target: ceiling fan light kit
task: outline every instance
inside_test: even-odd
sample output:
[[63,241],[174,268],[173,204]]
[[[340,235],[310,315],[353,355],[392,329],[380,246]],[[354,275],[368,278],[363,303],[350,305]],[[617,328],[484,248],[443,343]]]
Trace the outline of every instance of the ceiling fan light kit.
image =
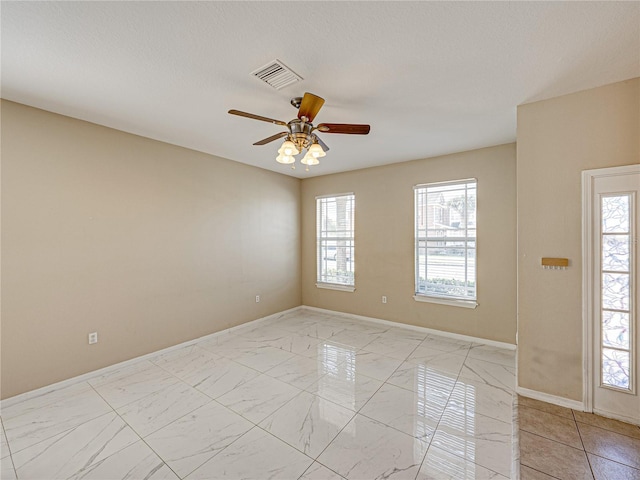
[[300,153],[300,149],[292,142],[289,140],[285,140],[278,152],[280,154],[287,155],[285,156],[297,155]]
[[276,157],[276,161],[279,163],[284,164],[294,164],[295,162],[295,157],[291,155],[287,155],[281,154]]
[[298,109],[298,117],[288,122],[286,122],[232,109],[228,113],[287,127],[288,131],[279,133],[254,143],[254,145],[263,145],[284,137],[285,140],[279,150],[276,159],[277,163],[290,164],[295,170],[295,155],[300,154],[303,150],[307,150],[300,162],[307,167],[320,164],[319,158],[324,157],[329,149],[326,145],[314,132],[316,130],[326,133],[353,134],[364,135],[368,134],[371,126],[362,124],[342,124],[328,123],[320,124],[316,127],[311,123],[325,102],[322,98],[308,92],[302,97],[291,98],[291,105]]
[[308,166],[311,166],[319,164],[319,162],[318,158],[311,155],[309,150],[301,160],[301,163]]

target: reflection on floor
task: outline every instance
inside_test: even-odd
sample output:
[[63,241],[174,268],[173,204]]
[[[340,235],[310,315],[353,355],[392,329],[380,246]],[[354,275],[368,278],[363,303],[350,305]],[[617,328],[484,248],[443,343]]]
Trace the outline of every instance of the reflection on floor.
[[594,415],[569,409],[518,396],[518,411],[520,434],[521,480],[556,479],[579,480],[583,479],[596,480],[640,480],[640,427]]
[[[302,310],[147,359],[86,381],[7,406],[2,411],[2,479],[110,479],[129,478],[162,479],[379,479],[507,479],[512,473],[512,409],[515,377],[514,352],[401,328]],[[527,449],[522,463],[531,458]],[[585,423],[585,432],[595,428]],[[536,432],[529,435],[544,441]]]

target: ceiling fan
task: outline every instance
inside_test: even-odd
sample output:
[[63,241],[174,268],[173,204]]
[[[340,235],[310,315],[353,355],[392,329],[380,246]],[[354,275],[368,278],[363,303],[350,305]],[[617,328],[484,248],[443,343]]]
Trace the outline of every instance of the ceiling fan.
[[294,155],[298,155],[302,150],[307,149],[307,153],[300,161],[307,166],[319,164],[318,158],[325,156],[329,148],[314,132],[367,135],[370,130],[370,125],[358,124],[322,123],[316,126],[311,123],[318,113],[326,100],[307,91],[303,97],[295,97],[290,100],[291,105],[298,109],[297,118],[286,122],[232,109],[227,113],[267,122],[286,127],[287,131],[276,134],[254,143],[253,145],[263,145],[284,137],[287,137],[278,152],[277,162],[285,164],[292,164],[292,168],[295,168],[295,159]]

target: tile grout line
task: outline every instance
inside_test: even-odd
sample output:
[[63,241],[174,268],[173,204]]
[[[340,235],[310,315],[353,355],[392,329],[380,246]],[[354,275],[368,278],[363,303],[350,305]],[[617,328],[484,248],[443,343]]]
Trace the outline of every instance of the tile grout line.
[[525,466],[525,467],[535,471],[543,474],[544,475],[554,479],[561,480],[559,477],[554,476],[550,474],[537,469],[527,465],[522,465],[521,463],[521,466]]
[[573,417],[573,410],[569,409],[572,415],[572,417],[570,418],[566,416],[560,415],[556,413],[551,412],[530,405],[520,404],[519,407],[523,407],[535,410],[541,412],[556,416],[557,417],[562,418],[567,420],[571,420],[576,421]]
[[[265,420],[289,403],[299,396],[304,392],[316,396],[316,395],[303,389],[299,389],[300,391],[290,399],[281,406],[277,408],[274,412],[272,412],[259,422],[257,424],[243,415],[224,405],[215,399],[213,398],[211,399],[220,405],[224,408],[230,411],[239,416],[253,425],[252,427],[237,438],[232,442],[226,446],[213,456],[201,464],[193,470],[186,476],[188,476],[220,454],[225,450],[238,441],[248,433],[256,428],[257,428],[272,436],[278,440],[284,443],[312,460],[312,462],[306,470],[301,475],[301,476],[316,462],[332,471],[333,470],[317,461],[317,459],[312,457],[301,451],[296,447],[290,444],[284,440],[260,426],[259,423]],[[275,380],[282,381],[268,375],[266,372],[261,372],[250,367],[246,366],[246,367],[258,372],[259,374],[263,374]],[[222,357],[240,365],[244,366],[246,365],[236,362],[232,359],[227,357]],[[294,354],[293,352],[289,352],[302,358],[309,358],[302,355]],[[288,359],[271,368],[275,368],[283,363],[291,359]],[[332,439],[327,446],[328,447],[331,443],[334,440]],[[330,402],[336,405],[340,406],[334,402]],[[319,457],[322,452],[317,456]],[[279,349],[285,351],[287,350],[281,349]],[[314,383],[320,380],[316,380]],[[319,396],[317,398],[323,398]],[[228,391],[224,394],[229,393]],[[281,383],[286,383],[285,381]],[[354,415],[355,418],[355,412]],[[298,387],[293,387],[296,388]],[[322,399],[325,400],[327,399]]]
[[312,468],[315,463],[317,463],[325,468],[326,468],[337,475],[340,479],[345,479],[341,475],[336,472],[325,465],[321,463],[316,460],[314,460],[314,461],[298,478],[298,480],[302,479],[303,476]]
[[[434,433],[431,439],[430,439],[428,447],[423,458],[419,469],[416,475],[416,480],[423,465],[430,448],[431,448],[433,439],[437,432],[445,412],[446,408],[449,404],[451,397],[460,378],[462,367],[459,372],[454,383],[454,387],[448,397],[445,406],[445,408],[439,418],[436,428],[434,429]],[[460,458],[466,461],[472,461],[465,457],[457,455],[458,454],[442,449],[446,452],[458,458]],[[469,348],[465,357],[465,361],[462,366],[464,366],[469,354],[470,348]],[[487,467],[483,467],[490,471],[500,474],[491,469]],[[479,465],[474,462],[473,461],[474,465]],[[501,421],[497,419],[493,420]],[[488,417],[491,418],[493,417]],[[437,448],[439,447],[434,447]]]
[[[14,452],[11,452],[11,446],[10,448],[8,437],[6,437],[6,430],[5,432],[5,436],[10,453],[11,456],[23,452],[23,451],[39,444],[52,438],[59,435],[66,434],[71,431],[74,430],[88,422],[95,420],[101,417],[109,414],[111,412],[104,412],[88,419],[80,423],[67,428],[61,431],[41,439],[34,443],[24,447]],[[74,384],[74,386],[80,385],[82,383],[86,383],[91,389],[91,386],[85,381]],[[106,405],[113,411],[113,407],[105,401]],[[50,406],[53,404],[48,404],[44,406],[37,409]],[[104,401],[104,399],[100,398]],[[13,464],[13,458],[12,461]]]
[[619,461],[610,459],[601,455],[594,454],[589,452],[589,454],[595,457],[597,457],[607,461],[639,472],[640,475],[640,469],[634,467],[626,464]]
[[9,457],[14,474],[16,476],[16,480],[18,478],[17,471],[15,464],[13,460],[13,454],[12,454],[8,439],[4,425],[4,423],[0,417],[0,426],[2,429],[2,433],[4,436],[6,442],[7,448],[9,452],[8,457]]
[[582,439],[582,435],[578,426],[578,423],[575,417],[575,413],[572,409],[572,414],[575,427],[578,433],[584,453],[586,459],[592,476],[595,480],[595,474],[593,470],[593,466],[592,466],[584,444],[584,440]]
[[[205,395],[211,399],[211,401],[205,405],[209,405],[214,402],[223,408],[236,415],[248,422],[253,426],[247,430],[247,431],[240,435],[233,441],[220,450],[211,457],[206,460],[191,471],[184,477],[180,477],[180,476],[176,474],[179,478],[186,478],[198,469],[216,457],[251,431],[255,428],[261,428],[258,424],[254,422],[240,413],[237,412],[223,404],[216,399],[205,392],[200,390],[196,387],[191,386],[193,388],[199,392]],[[258,376],[253,378],[258,378],[259,375],[266,375],[275,380],[279,380],[266,374],[266,372],[261,372],[253,368],[240,363],[231,358],[222,355],[208,350],[198,346],[197,342],[195,346],[207,352],[216,354],[222,359],[224,359],[236,364],[252,370],[258,373]],[[179,420],[192,413],[199,408],[202,408],[204,405],[203,406],[195,409],[155,431],[148,434],[148,436],[164,428],[165,428]],[[171,372],[165,369],[161,366],[154,363],[155,365],[171,374],[185,383],[190,386],[187,382],[181,379]],[[163,461],[166,464],[162,458],[151,446],[149,446]],[[219,398],[229,393],[232,389],[217,397]],[[254,379],[252,379],[233,388],[238,388],[238,387]],[[292,398],[294,398],[304,391],[303,389]],[[274,437],[281,441],[284,441],[275,436]],[[275,368],[281,364],[272,367]],[[288,358],[285,362],[289,360]],[[144,441],[142,437],[140,438]],[[287,401],[285,404],[289,402]]]
[[640,469],[626,463],[610,458],[604,456],[599,454],[587,451],[582,439],[582,435],[579,428],[577,424],[581,423],[586,426],[591,428],[598,429],[611,433],[615,435],[620,435],[626,438],[634,440],[640,440],[639,438],[633,437],[617,432],[599,427],[596,425],[589,424],[584,422],[578,422],[576,419],[576,427],[580,436],[584,451],[588,461],[594,477],[595,479],[595,474],[589,458],[589,454],[596,457],[601,458],[609,462],[615,463],[631,469],[640,471]]
[[[331,445],[340,434],[356,417],[359,413],[367,404],[378,392],[386,383],[386,379],[385,381],[383,381],[381,385],[371,396],[358,410],[356,410],[353,416],[337,433],[327,445],[318,455],[316,458],[320,458],[322,455]],[[404,362],[404,360],[387,378],[387,380],[391,377]],[[418,344],[405,358],[405,361],[413,352],[420,344]],[[387,426],[387,425],[383,423],[376,420],[373,420],[383,425]],[[356,355],[358,351],[362,351],[362,348],[356,350]],[[368,345],[372,342],[370,342],[365,345],[366,346]],[[366,418],[370,418],[368,417],[367,417],[364,415]],[[425,456],[426,454],[426,449],[425,451]],[[371,378],[373,377],[369,377],[367,378]],[[393,427],[388,426],[391,428]],[[338,474],[341,476],[343,475]],[[323,466],[325,465],[323,464],[322,464]],[[373,379],[376,380],[378,379]],[[403,433],[405,432],[400,432]],[[419,473],[419,468],[418,471]],[[417,477],[417,472],[416,475]]]
[[[417,472],[415,478],[416,480],[427,456],[432,445],[433,440],[435,437],[443,417],[447,406],[448,405],[456,385],[460,376],[460,372],[459,372],[454,383],[453,388],[447,398],[445,405],[445,407],[442,412],[434,429],[433,434],[429,441],[428,445]],[[465,357],[465,362],[468,355],[468,351]],[[462,456],[457,458],[463,458]]]
[[[150,436],[158,431],[171,425],[194,412],[196,410],[212,403],[215,403],[229,411],[239,416],[253,425],[253,426],[241,435],[240,435],[232,442],[227,445],[195,468],[186,475],[182,477],[175,472],[164,459],[152,446],[148,444],[144,437],[139,434],[101,395],[96,390],[96,392],[114,411],[118,416],[139,438],[146,445],[158,456],[164,465],[165,465],[180,479],[186,478],[203,465],[211,460],[256,427],[259,426],[245,417],[222,404],[214,398],[205,393],[198,390],[201,393],[210,398],[210,401],[203,405],[192,410],[162,427],[146,435],[146,437]],[[131,445],[129,445],[113,453],[117,453]],[[180,380],[187,385],[190,385],[181,379]],[[105,457],[108,458],[114,454]],[[168,373],[173,375],[170,371]],[[157,365],[159,368],[163,368]]]
[[[422,340],[407,355],[404,360],[401,360],[386,356],[382,354],[377,354],[378,355],[400,361],[400,363],[386,379],[387,380],[382,380],[382,384],[365,403],[356,413],[356,415],[361,415],[373,421],[381,424],[403,434],[410,436],[426,443],[425,456],[432,440],[427,441],[404,432],[393,426],[371,417],[361,412],[381,389],[386,385],[401,389],[416,394],[411,390],[388,383],[388,381],[408,359],[422,343],[425,340]],[[366,351],[361,348],[358,352],[372,353],[376,354],[377,353]],[[365,374],[359,374],[372,379]],[[424,456],[420,465],[421,466],[424,460]],[[381,381],[381,380],[373,378],[375,380]],[[418,475],[419,469],[416,475]],[[434,433],[435,435],[435,428]]]
[[[178,379],[179,381],[209,398],[209,402],[186,413],[178,418],[159,428],[147,434],[147,437],[168,426],[171,425],[201,408],[212,403],[215,403],[222,407],[239,416],[253,425],[256,426],[258,425],[224,405],[208,394],[194,387],[176,375],[150,360],[149,360],[153,365],[161,369],[170,375]],[[178,478],[185,478],[224,450],[237,441],[252,429],[253,427],[248,430],[218,452],[197,467],[184,477],[180,477],[166,462],[160,454],[148,444],[144,437],[137,432],[120,414],[97,390],[90,385],[94,390],[109,406],[118,416],[161,460]],[[126,406],[143,399],[158,392],[154,392],[131,402],[118,408]],[[236,362],[229,358],[220,356],[223,358],[243,366],[245,366]],[[205,351],[208,350],[197,347]],[[124,448],[117,451],[121,452]],[[193,346],[197,346],[196,342]],[[189,348],[190,346],[184,347]],[[259,374],[262,373],[258,371]]]
[[[615,434],[624,436],[628,438],[636,440],[640,440],[640,437],[635,437],[619,431],[614,430],[590,423],[582,421],[575,419],[576,424],[582,424],[592,428],[596,428],[601,430]],[[601,417],[606,419],[609,417]],[[626,422],[622,422],[620,423],[624,423]],[[628,425],[632,425],[634,424],[630,424]],[[595,415],[597,414],[592,414]],[[614,419],[609,419],[612,420]]]
[[[418,477],[423,466],[426,458],[432,445],[433,440],[435,436],[441,421],[454,389],[456,385],[460,375],[461,367],[455,380],[453,384],[453,388],[447,397],[447,400],[444,408],[438,419],[436,426],[433,431],[433,435],[430,438],[419,466],[416,473],[414,480]],[[426,339],[430,337],[428,334],[423,341],[407,356],[407,358],[413,354],[418,347],[418,346],[423,344]],[[468,349],[465,358],[462,364],[463,366],[468,356]]]
[[[303,393],[308,393],[312,395],[317,396],[316,395],[303,389],[297,389],[301,391],[298,391],[295,396],[290,399],[281,406],[277,408],[274,412],[272,412],[259,422],[257,423],[249,419],[243,415],[224,405],[214,398],[210,397],[215,402],[224,408],[237,415],[252,424],[253,426],[237,438],[234,441],[227,445],[218,452],[208,459],[201,464],[189,473],[187,476],[190,475],[205,464],[207,463],[220,454],[225,450],[238,441],[247,434],[251,431],[257,428],[272,436],[273,437],[289,446],[298,452],[306,456],[312,460],[312,462],[306,470],[300,475],[302,476],[313,464],[313,463],[317,462],[317,459],[312,457],[301,451],[296,447],[290,444],[284,440],[260,426],[259,423],[265,420],[285,406]],[[265,372],[261,372],[253,368],[237,362],[231,358],[227,357],[221,357],[228,360],[258,372],[259,375],[264,375],[268,376],[268,377],[286,384],[287,383],[282,381],[276,378],[269,375]],[[283,363],[291,359],[287,359],[279,364],[272,367],[268,371],[279,366]],[[309,358],[302,355],[297,354],[290,352],[291,353],[302,358]],[[332,471],[330,468],[325,465],[318,462],[318,463]],[[288,350],[280,349],[279,350],[287,351]],[[332,402],[330,402],[336,405],[341,406]],[[317,381],[312,383],[315,383],[319,380],[315,380]],[[228,391],[224,394],[229,393]],[[309,337],[312,338],[314,337]],[[194,388],[196,387],[191,387]],[[298,387],[293,387],[296,388]],[[318,397],[321,398],[323,397]],[[322,399],[325,400],[327,399]],[[355,417],[355,412],[354,415]],[[166,427],[161,427],[164,428]]]
[[[562,445],[569,448],[585,453],[586,458],[586,451],[580,449],[569,445],[564,444],[535,433],[524,430],[520,430],[530,435],[532,435],[557,444]],[[559,478],[554,476],[549,473],[543,471],[526,464],[522,464],[520,461],[521,466],[525,466],[536,471],[540,472],[553,478]],[[593,472],[592,475],[593,478]]]
[[[120,414],[116,409],[112,407],[102,395],[90,385],[90,386],[95,392],[98,395],[111,407],[114,412],[131,430],[142,441],[161,461],[166,467],[180,479],[182,478],[168,465],[165,461],[145,440]],[[107,459],[120,452],[134,444],[132,444],[124,447],[115,452],[99,462],[93,464],[101,463]]]

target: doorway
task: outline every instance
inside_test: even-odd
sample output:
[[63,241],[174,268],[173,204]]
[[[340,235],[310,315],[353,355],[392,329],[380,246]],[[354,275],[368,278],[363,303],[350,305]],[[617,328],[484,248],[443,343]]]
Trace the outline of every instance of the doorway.
[[640,425],[640,356],[638,350],[640,343],[640,326],[638,320],[640,258],[637,237],[640,226],[640,165],[583,171],[583,275],[584,329],[584,391],[585,409],[604,416]]

